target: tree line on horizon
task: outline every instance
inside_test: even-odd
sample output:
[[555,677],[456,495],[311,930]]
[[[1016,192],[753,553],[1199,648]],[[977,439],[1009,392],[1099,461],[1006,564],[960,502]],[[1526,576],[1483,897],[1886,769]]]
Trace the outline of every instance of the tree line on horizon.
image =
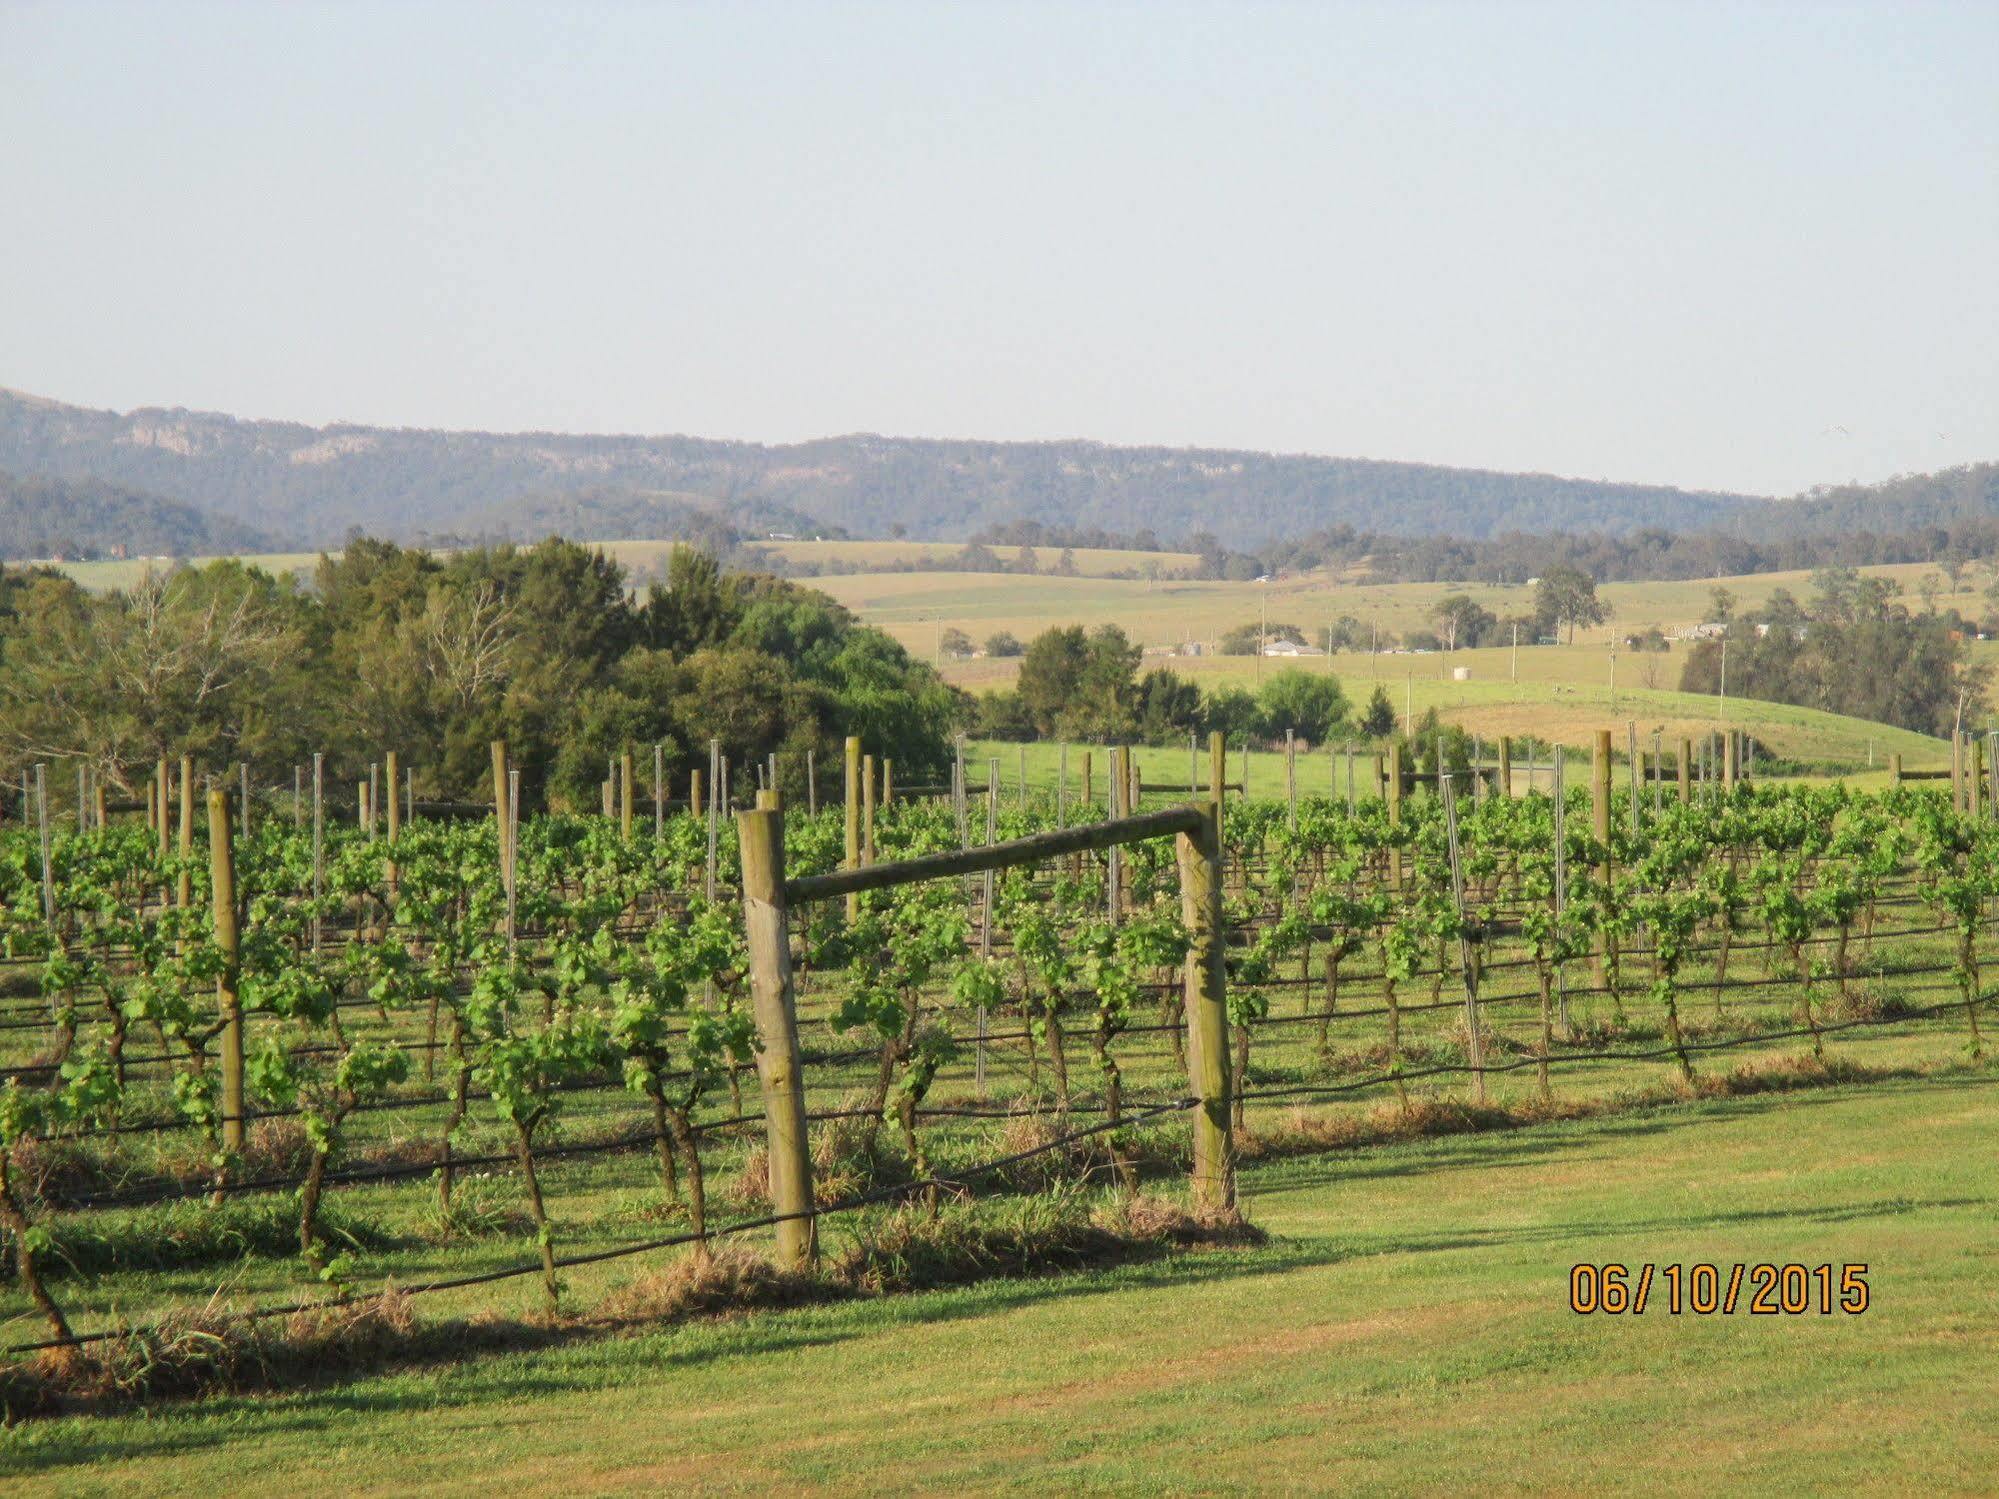
[[821,594],[766,575],[725,572],[712,557],[683,548],[671,554],[666,579],[633,596],[625,570],[595,549],[564,541],[473,549],[448,556],[363,538],[320,560],[308,586],[232,560],[160,571],[128,589],[92,595],[52,569],[0,569],[0,763],[82,761],[117,788],[141,784],[159,757],[192,754],[210,769],[241,761],[264,783],[285,785],[316,750],[349,777],[394,748],[414,770],[419,796],[489,796],[490,741],[503,738],[533,800],[592,807],[609,756],[637,749],[650,773],[651,746],[661,744],[675,786],[707,758],[711,738],[754,785],[754,767],[775,751],[795,778],[807,749],[836,765],[842,738],[853,733],[915,775],[941,774],[964,698],[892,639]]

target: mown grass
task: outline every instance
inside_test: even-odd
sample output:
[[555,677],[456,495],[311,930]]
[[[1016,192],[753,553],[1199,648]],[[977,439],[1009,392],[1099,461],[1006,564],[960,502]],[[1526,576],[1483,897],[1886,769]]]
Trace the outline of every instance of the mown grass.
[[[1243,1173],[1245,1204],[1273,1242],[1079,1274],[773,1312],[385,1375],[285,1396],[227,1398],[124,1416],[25,1424],[0,1439],[0,1471],[14,1492],[223,1492],[251,1482],[367,1493],[491,1489],[524,1494],[630,1491],[667,1485],[716,1492],[962,1492],[1308,1490],[1543,1492],[1609,1486],[1675,1493],[1982,1490],[1999,1450],[1999,1289],[1987,1272],[1998,1175],[1989,1146],[1999,1122],[1999,1078],[1970,1074],[1666,1106],[1645,1112],[1254,1165]],[[1861,1317],[1576,1317],[1566,1309],[1569,1266],[1576,1262],[1867,1262],[1874,1303]]]

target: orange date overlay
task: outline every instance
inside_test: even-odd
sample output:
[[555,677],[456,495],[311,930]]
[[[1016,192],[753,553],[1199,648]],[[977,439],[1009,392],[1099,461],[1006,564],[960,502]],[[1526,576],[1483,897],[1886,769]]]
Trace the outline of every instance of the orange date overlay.
[[1573,1265],[1569,1279],[1569,1306],[1578,1315],[1641,1315],[1652,1309],[1671,1315],[1833,1316],[1863,1314],[1870,1305],[1867,1264],[1636,1264],[1613,1263]]

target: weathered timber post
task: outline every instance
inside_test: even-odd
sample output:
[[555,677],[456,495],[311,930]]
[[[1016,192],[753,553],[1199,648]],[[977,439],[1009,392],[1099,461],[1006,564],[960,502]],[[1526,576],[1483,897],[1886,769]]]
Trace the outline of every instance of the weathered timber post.
[[1691,737],[1682,737],[1679,741],[1677,766],[1679,798],[1682,805],[1690,804],[1692,797],[1692,788],[1691,784],[1693,747]]
[[621,837],[628,843],[632,840],[634,824],[634,757],[629,749],[621,753],[619,762],[620,784],[620,815]]
[[[1120,887],[1122,872],[1121,850],[1115,844],[1105,848],[1107,919],[1114,928],[1118,924],[1120,913]],[[1120,756],[1125,752],[1114,746],[1108,751],[1107,782],[1107,817],[1115,821],[1125,811],[1121,789],[1124,783]]]
[[1082,756],[1081,778],[1082,804],[1087,810],[1093,807],[1093,751],[1085,750]]
[[[384,757],[385,779],[388,793],[386,805],[386,830],[388,842],[392,851],[398,839],[401,827],[401,799],[398,793],[400,761],[398,750],[387,750]],[[398,882],[398,870],[392,855],[385,863],[384,873],[390,896],[394,896]],[[248,831],[247,810],[244,820],[244,831]]]
[[727,797],[725,762],[721,756],[719,739],[711,737],[709,744],[708,796],[706,810],[706,858],[704,892],[707,899],[713,903],[716,895],[718,831],[720,809]]
[[1177,834],[1176,847],[1181,887],[1182,920],[1190,939],[1184,970],[1184,1000],[1188,1029],[1187,1064],[1192,1095],[1198,1102],[1192,1113],[1193,1155],[1192,1200],[1197,1214],[1221,1215],[1234,1211],[1236,1198],[1230,1127],[1231,1099],[1222,930],[1220,807],[1218,799],[1200,807],[1202,822],[1194,832]]
[[193,790],[194,773],[192,757],[183,755],[180,760],[179,800],[180,804],[177,850],[183,862],[177,882],[176,904],[185,909],[191,902],[191,877],[185,863],[192,851],[192,826],[194,813]]
[[[34,769],[35,800],[38,825],[40,889],[45,924],[53,937],[55,929],[55,902],[52,872],[52,849],[46,778],[46,765],[38,762]],[[50,996],[53,1007],[54,996]]]
[[[1388,747],[1384,787],[1389,821],[1392,827],[1400,825],[1403,790],[1402,747],[1400,742],[1392,742]],[[1391,845],[1388,855],[1390,887],[1399,890],[1403,884],[1403,853],[1400,847]]]
[[[1592,763],[1592,835],[1602,852],[1596,871],[1601,888],[1608,889],[1611,876],[1609,848],[1611,829],[1612,738],[1610,730],[1599,730],[1596,735]],[[1603,936],[1597,952],[1597,980],[1600,987],[1606,982],[1608,947],[1614,939],[1607,931]]]
[[1286,786],[1288,827],[1295,832],[1297,822],[1297,783],[1295,730],[1286,728]]
[[805,1270],[817,1259],[810,1152],[791,965],[785,880],[782,812],[761,808],[738,815],[753,1015],[760,1042],[757,1065],[766,1120],[769,1184],[774,1213],[783,1220],[777,1224],[777,1261],[781,1269]]
[[[163,755],[157,760],[156,775],[156,826],[159,860],[164,864],[170,854],[171,832],[171,770],[169,760]],[[24,782],[23,810],[26,817],[26,787]]]
[[[1498,743],[1498,791],[1502,798],[1509,798],[1513,795],[1512,750],[1510,736],[1502,735]],[[1531,790],[1531,774],[1529,790]]]
[[[1599,730],[1596,735],[1592,764],[1592,783],[1593,837],[1604,849],[1608,850],[1611,822],[1612,746],[1610,730]],[[1608,866],[1600,863],[1598,872],[1600,878],[1608,878]]]
[[505,741],[500,739],[491,740],[490,753],[493,782],[493,802],[499,857],[503,869],[508,866],[513,835],[509,815],[508,757]]
[[[880,763],[880,788],[879,805],[884,809],[891,803],[893,795],[893,766],[891,757],[883,757]],[[872,820],[869,824],[869,846],[872,850]]]
[[323,943],[323,920],[321,908],[325,877],[324,810],[324,752],[313,752],[312,848],[313,852],[312,890],[314,905],[312,920],[312,946],[315,953],[321,950]]
[[872,865],[875,861],[875,822],[877,806],[875,757],[864,754],[862,758],[861,845],[861,861],[863,865]]
[[816,776],[816,756],[814,748],[808,747],[806,751],[806,786],[808,815],[816,817],[817,809]]
[[219,789],[208,792],[211,874],[215,939],[223,964],[216,980],[220,1023],[221,1113],[224,1149],[239,1152],[245,1145],[245,1078],[243,1026],[238,994],[239,941],[231,819],[227,792]]
[[[983,874],[979,941],[981,958],[990,958],[992,946],[993,908],[996,897],[996,870],[988,869]],[[977,1037],[975,1057],[975,1092],[982,1101],[987,1093],[986,1067],[986,1052],[989,1021],[987,1006],[981,1005],[976,1012]],[[985,844],[997,843],[997,816],[1000,768],[998,758],[989,759],[985,815]]]
[[[845,827],[844,868],[857,869],[861,864],[861,816],[860,793],[861,745],[858,736],[848,736],[844,743],[845,789],[844,813]],[[855,893],[846,896],[846,917],[850,923],[859,917],[859,896]]]
[[1891,786],[1900,787],[1903,782],[1903,756],[1897,752],[1891,755]]
[[1628,721],[1627,730],[1628,776],[1630,803],[1629,812],[1630,829],[1635,839],[1640,827],[1640,791],[1642,779],[1642,752],[1639,743],[1635,720]]
[[653,749],[653,763],[652,792],[654,808],[654,835],[656,839],[664,835],[664,759],[663,744],[656,742]]

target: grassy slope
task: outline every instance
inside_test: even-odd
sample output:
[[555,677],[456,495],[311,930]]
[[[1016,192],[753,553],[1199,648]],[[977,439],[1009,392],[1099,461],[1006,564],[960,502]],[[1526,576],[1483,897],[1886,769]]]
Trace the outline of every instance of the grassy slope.
[[[1668,1492],[1983,1489],[1999,1449],[1999,1293],[1985,1269],[1999,1181],[1988,1146],[1999,1126],[1999,1079],[1986,1074],[1681,1106],[1633,1116],[1265,1165],[1244,1175],[1251,1213],[1279,1237],[1264,1251],[1186,1257],[1163,1265],[787,1313],[390,1377],[276,1401],[224,1400],[137,1417],[26,1426],[0,1439],[0,1467],[14,1492],[223,1492],[246,1481],[363,1493],[506,1491],[520,1495],[682,1486],[716,1490],[1184,1491],[1340,1486],[1464,1492],[1571,1491],[1605,1481]],[[1577,1260],[1868,1262],[1875,1305],[1861,1318],[1577,1318],[1565,1309],[1568,1267]]]

